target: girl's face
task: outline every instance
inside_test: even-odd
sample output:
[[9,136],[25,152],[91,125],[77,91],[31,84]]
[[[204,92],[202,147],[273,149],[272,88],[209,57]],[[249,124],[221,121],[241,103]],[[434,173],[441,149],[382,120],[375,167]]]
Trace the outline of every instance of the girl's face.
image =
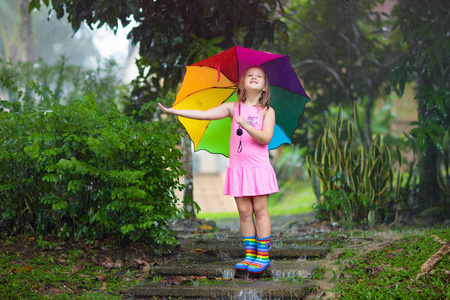
[[244,80],[244,86],[246,90],[251,90],[249,89],[260,91],[264,91],[265,87],[265,75],[263,71],[261,69],[257,68],[251,68],[246,72]]

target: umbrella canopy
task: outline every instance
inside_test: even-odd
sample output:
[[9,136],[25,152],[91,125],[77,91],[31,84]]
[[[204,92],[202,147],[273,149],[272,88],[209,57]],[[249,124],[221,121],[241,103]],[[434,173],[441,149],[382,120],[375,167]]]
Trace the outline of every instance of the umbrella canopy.
[[[269,145],[269,149],[274,149],[283,144],[291,144],[292,135],[297,126],[299,117],[303,114],[305,105],[310,99],[305,92],[292,67],[288,56],[254,50],[237,46],[236,46],[187,67],[185,76],[173,106],[177,109],[207,110],[226,102],[237,102],[237,85],[240,78],[248,67],[257,65],[262,67],[266,74],[270,85],[271,99],[269,104],[275,111],[276,123],[273,137]],[[194,150],[205,150],[212,153],[219,153],[229,157],[229,148],[231,121],[229,118],[211,121],[197,120],[179,117],[179,121],[183,124],[194,144]]]

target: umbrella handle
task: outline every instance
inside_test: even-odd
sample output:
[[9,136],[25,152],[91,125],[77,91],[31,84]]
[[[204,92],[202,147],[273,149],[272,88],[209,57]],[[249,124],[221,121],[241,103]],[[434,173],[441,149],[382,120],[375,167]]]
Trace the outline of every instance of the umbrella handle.
[[[242,131],[240,124],[239,127],[236,132],[236,133],[239,137],[241,137],[243,133],[243,129]],[[237,151],[239,153],[243,152],[242,151],[242,139],[240,138],[239,144]],[[239,117],[241,114],[240,99],[239,101],[238,99],[238,103]]]
[[[240,125],[239,126],[239,127],[236,132],[236,133],[238,136],[242,136],[243,132]],[[241,114],[240,100],[238,98],[238,103],[239,117]]]

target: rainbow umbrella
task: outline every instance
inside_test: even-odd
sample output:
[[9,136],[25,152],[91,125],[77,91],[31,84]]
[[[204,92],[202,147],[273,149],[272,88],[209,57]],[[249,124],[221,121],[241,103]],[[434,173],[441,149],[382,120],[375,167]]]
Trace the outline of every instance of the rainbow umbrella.
[[[172,107],[179,109],[207,110],[226,102],[237,102],[237,85],[240,78],[248,67],[257,65],[262,67],[267,75],[271,91],[271,98],[270,105],[275,109],[276,121],[274,134],[268,149],[274,149],[283,144],[291,144],[292,135],[297,126],[299,117],[303,114],[305,105],[310,99],[305,92],[292,67],[288,56],[254,50],[237,46],[236,46],[194,64],[188,66],[180,89]],[[180,121],[187,131],[194,144],[194,150],[205,150],[211,153],[219,153],[229,157],[229,146],[231,122],[229,118],[211,121],[195,120],[179,117]]]

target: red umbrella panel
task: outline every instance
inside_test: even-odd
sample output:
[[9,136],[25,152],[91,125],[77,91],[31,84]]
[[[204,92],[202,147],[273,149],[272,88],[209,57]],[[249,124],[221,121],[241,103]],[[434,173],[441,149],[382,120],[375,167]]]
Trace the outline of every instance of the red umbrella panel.
[[[288,56],[234,46],[234,47],[191,65],[187,67],[186,73],[173,107],[179,109],[186,109],[207,110],[226,102],[237,102],[236,92],[238,81],[248,67],[257,65],[262,67],[267,76],[271,91],[270,106],[274,108],[276,117],[276,123],[273,137],[268,149],[274,149],[283,144],[291,144],[292,135],[296,128],[300,117],[303,113],[305,105],[310,99],[304,90],[292,67]],[[229,156],[229,145],[231,122],[229,118],[211,121],[195,120],[179,117],[180,121],[186,129],[193,142],[195,150],[204,150]]]

